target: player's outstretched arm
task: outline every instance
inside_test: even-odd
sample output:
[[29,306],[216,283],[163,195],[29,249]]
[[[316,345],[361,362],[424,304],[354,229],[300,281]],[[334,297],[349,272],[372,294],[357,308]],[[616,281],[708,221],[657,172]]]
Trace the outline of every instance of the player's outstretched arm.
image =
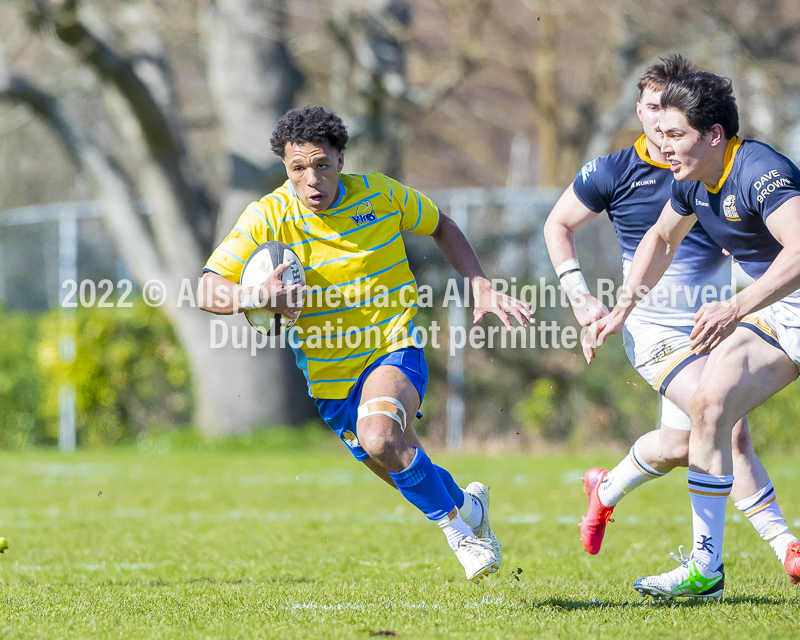
[[576,195],[571,184],[564,192],[551,211],[545,223],[543,232],[550,259],[563,288],[569,297],[574,315],[581,326],[586,326],[608,314],[608,309],[596,298],[590,294],[579,268],[575,237],[575,231],[592,221],[599,213],[588,208]]
[[296,319],[298,310],[302,308],[305,295],[304,282],[288,286],[283,283],[281,276],[289,267],[289,263],[278,265],[259,289],[243,287],[214,272],[206,271],[198,284],[196,299],[200,309],[219,315],[232,315],[248,309],[262,307],[291,319]]
[[608,336],[621,332],[625,320],[640,300],[656,285],[671,263],[677,247],[691,229],[697,219],[695,215],[682,216],[674,211],[670,202],[666,203],[657,223],[647,232],[638,246],[627,278],[614,309],[608,315],[591,325],[585,335],[582,346],[587,362],[591,362],[595,356],[594,347],[602,346]]
[[733,332],[742,318],[779,300],[800,288],[800,195],[791,198],[782,204],[766,218],[766,225],[772,235],[782,244],[783,248],[765,273],[752,284],[728,300],[705,304],[698,311],[695,316],[695,325],[690,336],[693,340],[692,347],[699,353],[709,352]]
[[531,308],[523,302],[505,294],[494,291],[481,266],[478,257],[467,239],[455,222],[440,210],[438,225],[432,236],[447,260],[461,276],[469,279],[474,301],[473,317],[475,324],[479,322],[486,313],[495,313],[508,329],[512,329],[512,324],[508,316],[513,316],[521,326],[527,326],[531,318]]

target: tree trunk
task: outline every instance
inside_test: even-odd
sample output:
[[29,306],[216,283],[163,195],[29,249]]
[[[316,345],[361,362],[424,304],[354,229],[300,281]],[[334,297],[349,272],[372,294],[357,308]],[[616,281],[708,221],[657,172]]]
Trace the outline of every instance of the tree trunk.
[[[153,238],[138,211],[125,178],[116,164],[109,159],[80,126],[65,115],[57,100],[25,80],[6,71],[0,59],[0,98],[25,103],[50,125],[79,167],[94,177],[102,194],[109,228],[119,253],[140,285],[154,279],[165,284],[166,300],[162,308],[172,322],[190,360],[194,387],[194,420],[197,427],[210,434],[242,431],[264,423],[276,424],[299,421],[309,416],[294,407],[309,407],[305,381],[286,356],[262,348],[255,357],[248,349],[233,349],[230,327],[236,326],[241,337],[245,322],[244,318],[218,319],[193,307],[193,295],[203,258],[194,243],[175,249],[183,252],[183,264],[177,267],[174,254],[171,259],[160,256]],[[169,191],[147,149],[146,141],[138,138],[127,143],[141,150],[141,169],[150,176],[144,189],[155,218],[169,212],[169,225],[180,225],[183,237],[192,232],[186,220],[175,213],[173,199],[167,194],[162,198],[160,194]],[[117,100],[120,107],[114,114],[123,129],[134,137],[143,133],[135,110],[127,108],[124,100]],[[210,340],[213,320],[229,326],[227,344],[215,349]],[[151,220],[155,236],[165,230],[156,220]],[[293,372],[290,376],[284,375],[287,367]]]
[[[283,162],[271,151],[270,138],[279,118],[294,105],[295,95],[302,85],[303,77],[290,58],[285,42],[286,20],[284,0],[215,0],[203,15],[209,83],[222,127],[228,154],[229,175],[227,187],[222,191],[214,241],[219,242],[231,229],[248,204],[273,190],[287,179]],[[219,398],[219,406],[208,406],[210,413],[231,412],[247,423],[265,419],[285,423],[301,422],[316,416],[316,411],[308,396],[303,375],[294,364],[294,353],[286,346],[259,350],[256,356],[228,353],[219,357],[230,362],[215,364],[230,370],[230,376],[223,376],[205,392],[212,395],[221,387],[231,388],[228,396]],[[254,383],[258,385],[247,391],[253,402],[248,406],[239,392]],[[197,345],[199,358],[209,358],[202,345]],[[229,377],[239,375],[239,381]]]
[[225,236],[249,202],[260,198],[286,180],[285,170],[279,158],[271,152],[270,138],[278,119],[294,105],[294,98],[302,83],[302,75],[289,56],[285,42],[286,24],[284,0],[214,0],[203,16],[210,87],[221,122],[228,152],[230,176],[227,189],[223,191],[216,229],[216,242]]

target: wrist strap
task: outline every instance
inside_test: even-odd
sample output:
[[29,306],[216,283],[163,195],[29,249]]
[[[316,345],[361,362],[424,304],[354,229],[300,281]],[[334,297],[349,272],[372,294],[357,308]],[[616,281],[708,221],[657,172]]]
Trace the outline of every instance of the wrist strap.
[[556,268],[556,272],[559,278],[561,286],[567,295],[571,304],[584,304],[584,297],[590,293],[580,268],[578,260],[574,258],[565,261]]
[[580,271],[579,263],[577,259],[573,258],[565,261],[555,268],[556,274],[559,279],[563,278],[567,274]]
[[239,305],[241,309],[249,310],[259,308],[262,306],[260,298],[260,287],[241,287],[239,291]]

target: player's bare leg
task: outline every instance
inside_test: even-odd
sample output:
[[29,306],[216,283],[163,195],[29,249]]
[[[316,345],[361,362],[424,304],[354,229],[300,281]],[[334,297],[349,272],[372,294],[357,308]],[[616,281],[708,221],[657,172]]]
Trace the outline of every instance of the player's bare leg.
[[[733,475],[752,471],[753,467],[743,469],[738,463],[739,455],[734,456],[731,446],[731,425],[785,387],[798,377],[798,368],[783,351],[767,343],[746,327],[740,327],[712,352],[707,366],[702,375],[700,387],[692,399],[691,410],[693,427],[690,445],[690,488],[693,474],[701,481]],[[756,527],[763,538],[769,540],[780,560],[790,543],[798,541],[790,533],[780,513],[771,484],[768,480],[766,486],[755,483],[760,492],[751,497],[756,500],[740,499],[737,504],[756,526],[755,518],[764,517],[764,527]],[[724,527],[724,505],[712,499],[709,504],[703,504],[701,510],[710,514],[695,513],[694,527],[696,535],[708,535],[716,539],[719,547],[714,555],[721,555],[722,535]],[[698,505],[705,500],[692,493],[693,511],[698,512]],[[716,561],[715,557],[708,558],[701,553],[699,558],[708,562]],[[763,469],[758,461],[755,470]]]
[[408,427],[407,416],[415,416],[420,403],[419,394],[414,386],[400,369],[390,366],[379,366],[369,375],[362,389],[357,427],[359,441],[372,460],[383,469],[405,498],[432,520],[436,521],[445,534],[449,545],[464,568],[468,579],[478,583],[499,562],[488,540],[478,539],[462,518],[439,473],[423,450],[415,444],[419,438],[407,439],[405,433]]
[[[746,416],[735,422],[731,435],[732,459],[735,478],[730,498],[736,502],[753,495],[767,485],[769,477],[763,465],[754,451],[746,418]],[[666,396],[688,415],[690,411],[690,400],[700,385],[703,371],[709,358],[702,358],[688,365],[673,381],[666,390]],[[688,446],[690,432],[686,432]],[[688,466],[688,462],[679,466]]]
[[[456,484],[449,472],[441,467],[433,464],[449,493],[455,502],[460,516],[477,538],[489,538],[497,560],[489,573],[498,572],[502,559],[502,547],[490,524],[489,515],[489,487],[479,482],[472,482],[465,489]],[[370,458],[363,462],[374,474],[392,487],[397,488],[388,471],[375,461]],[[408,424],[404,434],[406,442],[411,446],[424,450],[412,424]]]
[[[389,474],[388,470],[372,458],[363,461],[364,465],[378,477],[395,489],[397,487]],[[412,424],[408,424],[404,433],[404,438],[407,444],[412,447],[416,447],[424,450],[420,441],[414,429]]]
[[659,428],[645,434],[637,440],[637,453],[651,468],[663,474],[667,473],[677,467],[688,467],[689,435],[690,431],[674,428],[662,422]]
[[[681,546],[681,566],[671,571],[637,580],[633,587],[641,593],[660,598],[687,597],[703,599],[721,597],[724,586],[724,571],[722,555],[726,501],[734,480],[734,458],[731,445],[733,424],[798,377],[797,367],[782,350],[768,344],[746,328],[740,327],[711,353],[701,378],[700,386],[691,401],[692,430],[690,440],[688,483],[693,515],[693,539],[691,555],[686,559]],[[800,546],[789,531],[777,505],[773,491],[770,484],[755,496],[757,513],[748,516],[763,538],[769,541],[794,583],[797,574],[791,551]],[[782,559],[779,551],[781,546],[785,555]]]
[[587,513],[580,522],[581,540],[586,551],[591,554],[596,554],[600,551],[607,524],[612,521],[611,516],[616,505],[629,493],[646,482],[663,476],[677,466],[687,466],[688,462],[689,431],[672,428],[662,422],[659,428],[641,436],[634,444],[626,457],[610,472],[600,468],[594,468],[587,471],[583,476],[584,490],[588,498]]
[[[692,432],[690,442],[688,481],[693,517],[693,544],[690,558],[681,557],[681,566],[663,574],[642,578],[635,582],[634,588],[644,594],[670,598],[676,595],[692,597],[721,597],[724,580],[722,553],[726,500],[733,484],[734,458],[731,445],[733,424],[798,377],[797,367],[781,350],[768,344],[746,328],[740,327],[712,352],[701,377],[700,386],[691,401]],[[756,506],[748,516],[763,538],[769,541],[794,583],[797,577],[796,556],[791,552],[800,545],[788,529],[775,500],[774,490],[769,484],[753,497]]]
[[[662,422],[661,428],[644,435],[636,442],[629,455],[615,470],[616,477],[600,476],[609,479],[597,488],[594,509],[589,491],[590,505],[587,525],[582,524],[582,540],[587,551],[597,553],[613,508],[628,493],[645,482],[660,477],[676,467],[688,467],[688,454],[691,431],[672,428]],[[762,463],[755,453],[745,417],[736,422],[730,435],[734,481],[730,496],[736,506],[748,519],[764,540],[770,544],[779,560],[783,563],[791,580],[795,582],[793,571],[800,572],[800,545],[788,529],[779,506],[769,477]],[[667,399],[688,415],[690,408],[690,399],[700,383],[708,358],[702,358],[690,363],[675,377],[666,390]],[[787,558],[795,553],[793,544],[797,544],[797,567],[786,568]],[[586,477],[591,481],[593,472],[588,472]],[[595,477],[601,475],[593,469]]]
[[592,554],[598,553],[602,544],[606,528],[615,507],[626,495],[647,482],[662,477],[676,467],[688,465],[689,436],[691,425],[688,415],[689,398],[697,387],[706,357],[686,365],[667,386],[667,397],[662,400],[662,421],[659,429],[649,432],[638,439],[631,448],[627,456],[610,472],[597,468],[589,470],[584,476],[584,488],[589,500],[587,512],[580,524],[581,540],[586,551]]

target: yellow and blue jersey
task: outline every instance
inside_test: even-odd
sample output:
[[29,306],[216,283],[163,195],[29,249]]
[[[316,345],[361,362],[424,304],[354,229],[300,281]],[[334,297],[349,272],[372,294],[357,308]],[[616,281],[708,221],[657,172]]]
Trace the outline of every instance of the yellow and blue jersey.
[[363,370],[382,355],[414,345],[411,320],[417,309],[417,286],[408,262],[401,232],[409,231],[422,235],[431,235],[439,224],[439,210],[426,196],[378,172],[362,175],[340,174],[339,197],[329,209],[320,213],[311,212],[297,198],[290,181],[247,207],[229,234],[213,252],[205,268],[238,283],[244,264],[258,245],[271,240],[283,241],[296,253],[304,267],[309,293],[302,313],[289,337],[298,365],[306,375],[311,396],[323,399],[345,398]]

